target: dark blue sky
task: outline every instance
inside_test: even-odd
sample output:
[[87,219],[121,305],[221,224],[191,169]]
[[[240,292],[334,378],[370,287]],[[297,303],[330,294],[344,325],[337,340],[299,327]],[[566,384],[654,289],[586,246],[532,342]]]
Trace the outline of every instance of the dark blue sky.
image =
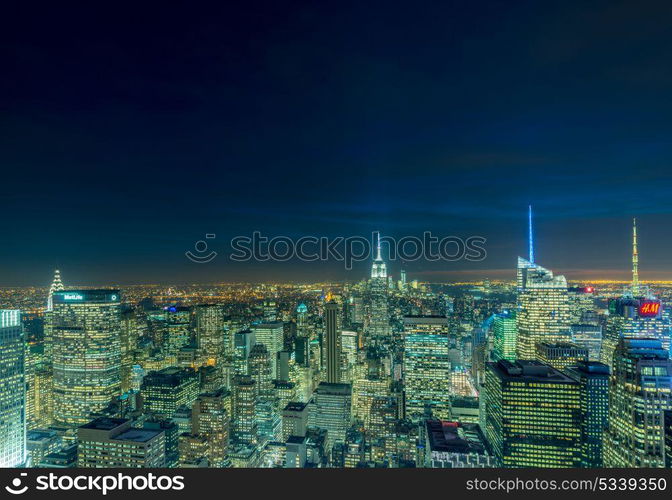
[[[439,235],[484,235],[489,258],[479,263],[408,264],[409,277],[443,280],[477,276],[512,277],[516,256],[525,252],[526,206],[532,202],[537,212],[538,262],[572,278],[628,277],[631,216],[639,217],[641,273],[645,279],[672,279],[671,192],[672,168],[672,5],[667,2],[485,2],[248,2],[206,7],[187,3],[147,7],[106,4],[74,9],[60,5],[3,15],[0,27],[0,141],[2,237],[0,247],[0,285],[47,284],[57,263],[67,283],[228,281],[232,280],[358,278],[369,268],[367,263],[347,274],[338,263],[235,264],[227,259],[230,237],[259,230],[268,235],[368,235],[376,229],[393,236],[418,235],[428,229]],[[211,246],[221,255],[209,265],[194,265],[183,256],[206,233],[218,234]]]

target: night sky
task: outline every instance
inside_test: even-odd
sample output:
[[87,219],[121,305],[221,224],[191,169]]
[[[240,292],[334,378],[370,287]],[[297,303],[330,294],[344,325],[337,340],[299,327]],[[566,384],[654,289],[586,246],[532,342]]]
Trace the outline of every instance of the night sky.
[[[484,236],[488,258],[481,262],[408,263],[409,279],[444,281],[482,277],[513,278],[516,256],[526,254],[526,205],[536,207],[537,262],[573,279],[629,277],[631,217],[637,216],[640,236],[640,272],[643,279],[672,279],[672,4],[668,2],[507,1],[449,2],[223,2],[218,6],[96,2],[94,7],[33,6],[21,13],[5,6],[0,23],[0,141],[2,237],[0,241],[0,285],[46,285],[59,265],[66,285],[280,280],[359,279],[369,271],[367,262],[346,273],[341,263],[232,263],[229,238],[258,230],[269,236],[368,236],[375,230],[397,237],[431,231],[438,235]],[[220,254],[211,264],[194,265],[183,254],[208,232],[218,236],[208,244]],[[398,277],[399,262],[390,264],[392,274]]]

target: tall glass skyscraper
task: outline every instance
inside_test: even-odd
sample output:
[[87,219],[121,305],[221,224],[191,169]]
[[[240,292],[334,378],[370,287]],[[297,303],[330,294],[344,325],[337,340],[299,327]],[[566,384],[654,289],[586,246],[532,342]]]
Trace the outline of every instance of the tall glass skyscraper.
[[121,390],[121,321],[120,294],[118,290],[102,289],[98,290],[78,290],[58,291],[53,293],[53,311],[47,315],[53,356],[54,419],[57,425],[72,427],[91,422],[90,414],[104,408]]
[[585,468],[603,468],[603,441],[608,422],[609,392],[609,366],[598,362],[589,361],[579,363],[575,366],[567,368],[565,372],[580,384],[581,420],[581,439],[582,453],[581,466]]
[[199,353],[202,363],[213,366],[222,364],[226,350],[225,339],[224,311],[222,305],[212,304],[204,304],[195,307],[195,329],[197,344],[199,349]]
[[16,467],[24,465],[26,461],[26,422],[25,418],[24,339],[19,310],[0,310],[0,467]]
[[326,381],[329,383],[341,383],[341,336],[339,316],[340,309],[337,303],[331,302],[325,305],[325,330],[326,352],[326,364],[327,374]]
[[609,395],[609,425],[604,444],[604,467],[665,467],[664,432],[664,412],[672,409],[672,362],[667,351],[658,339],[637,339],[621,338],[613,359],[613,375],[611,379]]
[[614,354],[621,338],[632,338],[659,339],[664,349],[669,351],[670,345],[670,326],[668,321],[663,315],[663,307],[661,302],[654,298],[638,298],[626,296],[609,301],[609,314],[606,324],[606,328],[601,351],[602,362],[612,367]]
[[519,257],[517,272],[518,301],[517,324],[518,328],[517,347],[517,359],[537,359],[537,344],[543,342],[565,342],[571,340],[570,325],[570,315],[567,283],[564,276],[554,276],[551,271],[529,261]]
[[377,254],[372,266],[371,277],[369,284],[369,298],[368,311],[366,319],[366,332],[368,339],[385,339],[389,337],[391,332],[388,309],[388,294],[387,271],[386,265],[382,258],[381,253],[380,241],[378,241],[377,250]]
[[486,372],[485,395],[486,403],[485,434],[501,467],[579,467],[581,463],[581,427],[580,384],[575,380],[549,366],[537,361],[521,360],[514,363],[504,360],[494,363],[489,363]]
[[505,312],[494,316],[492,323],[492,333],[494,338],[493,343],[493,358],[496,362],[501,359],[506,359],[510,361],[515,361],[516,357],[517,333],[516,314],[511,312]]
[[404,338],[403,371],[406,417],[418,420],[424,417],[427,412],[431,411],[434,418],[443,419],[448,419],[450,414],[451,374],[450,350],[448,333],[447,320],[446,316],[405,316],[404,321]]

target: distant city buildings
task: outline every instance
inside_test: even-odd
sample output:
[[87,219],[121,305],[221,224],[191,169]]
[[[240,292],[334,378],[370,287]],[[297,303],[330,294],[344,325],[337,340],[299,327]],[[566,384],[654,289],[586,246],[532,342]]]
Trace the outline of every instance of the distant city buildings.
[[633,278],[631,283],[572,284],[536,263],[532,237],[528,257],[518,259],[516,282],[491,281],[445,284],[409,281],[404,271],[394,281],[377,245],[370,275],[355,283],[284,284],[146,285],[116,289],[65,289],[57,271],[51,287],[10,292],[0,288],[0,298],[16,308],[0,310],[0,457],[4,466],[71,467],[299,468],[669,467],[672,454],[672,424],[670,338],[672,287],[661,283],[653,289],[639,281],[636,231],[633,227]]

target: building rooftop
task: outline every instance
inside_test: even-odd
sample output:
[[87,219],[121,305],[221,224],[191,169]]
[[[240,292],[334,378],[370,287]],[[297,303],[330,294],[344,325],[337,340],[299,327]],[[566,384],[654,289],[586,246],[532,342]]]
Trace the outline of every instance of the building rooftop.
[[82,429],[103,430],[108,431],[114,429],[127,423],[128,421],[127,419],[115,418],[99,418],[92,421],[79,427]]
[[482,442],[478,439],[480,432],[476,426],[468,432],[464,432],[463,426],[457,422],[444,421],[440,420],[427,420],[425,423],[428,441],[431,451],[447,452],[454,453],[477,453],[484,454],[486,450]]
[[145,442],[149,441],[154,438],[162,432],[162,430],[146,429],[142,429],[132,428],[114,437],[115,440],[122,441]]
[[284,409],[284,411],[302,411],[306,408],[307,404],[308,403],[298,402],[289,402]]
[[352,386],[350,384],[336,383],[320,382],[315,392],[319,394],[340,394],[344,395],[347,394],[351,394],[352,390]]
[[529,382],[576,383],[573,379],[550,366],[536,360],[520,360],[513,362],[506,360],[501,360],[495,363],[488,363],[488,365],[497,375],[500,379],[506,380]]

